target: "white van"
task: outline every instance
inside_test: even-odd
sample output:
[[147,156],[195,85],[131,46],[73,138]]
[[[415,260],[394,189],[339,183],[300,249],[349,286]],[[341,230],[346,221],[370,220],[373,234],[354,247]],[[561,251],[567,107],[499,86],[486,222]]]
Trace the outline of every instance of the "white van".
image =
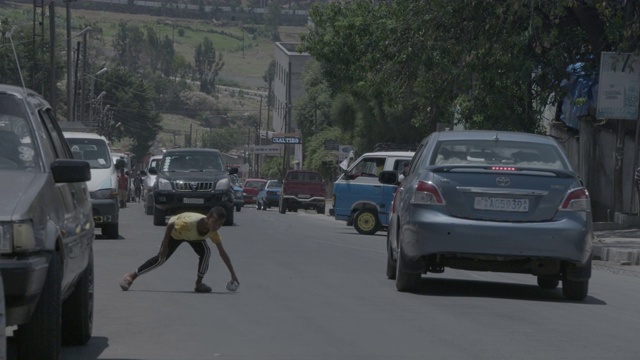
[[117,195],[117,173],[110,149],[106,138],[100,135],[92,133],[76,132],[63,132],[64,136],[69,144],[76,159],[82,159],[90,163],[91,179],[87,184],[90,192],[95,228],[102,228],[102,233],[106,238],[113,239],[119,238],[119,207]]

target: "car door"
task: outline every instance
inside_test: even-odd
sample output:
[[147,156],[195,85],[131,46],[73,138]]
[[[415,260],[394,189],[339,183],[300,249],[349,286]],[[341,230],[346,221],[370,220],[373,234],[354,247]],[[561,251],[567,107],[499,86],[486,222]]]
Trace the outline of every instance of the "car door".
[[353,208],[363,203],[374,205],[378,207],[382,200],[382,190],[383,186],[378,180],[377,175],[381,169],[380,164],[385,164],[386,158],[383,156],[364,156],[359,159],[353,164],[342,178],[336,198],[336,203],[334,207],[337,218],[350,215]]
[[[65,254],[67,260],[64,265],[66,270],[64,274],[69,277],[74,277],[86,267],[89,252],[87,248],[92,246],[93,240],[94,226],[88,188],[86,182],[66,183],[56,184],[56,189],[65,204],[63,208],[57,209],[59,213],[58,218]],[[73,155],[50,109],[39,109],[38,114],[45,130],[42,143],[47,145],[45,151],[50,152],[55,159],[74,159]],[[72,278],[64,278],[62,284],[67,284]]]

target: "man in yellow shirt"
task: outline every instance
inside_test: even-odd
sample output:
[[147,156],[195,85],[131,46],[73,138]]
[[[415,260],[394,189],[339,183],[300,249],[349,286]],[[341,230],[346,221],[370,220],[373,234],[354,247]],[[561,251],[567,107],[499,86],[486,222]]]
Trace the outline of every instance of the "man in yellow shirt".
[[230,259],[222,244],[218,231],[226,219],[226,212],[223,207],[218,206],[211,209],[206,216],[201,214],[188,212],[171,217],[167,226],[163,240],[158,254],[145,262],[133,272],[125,274],[119,284],[123,291],[127,291],[137,277],[150,271],[162,265],[183,242],[187,242],[199,256],[199,260],[195,292],[211,292],[212,288],[202,282],[208,269],[210,254],[210,249],[206,242],[207,237],[217,248],[220,256],[231,274],[231,279],[237,286],[239,283]]

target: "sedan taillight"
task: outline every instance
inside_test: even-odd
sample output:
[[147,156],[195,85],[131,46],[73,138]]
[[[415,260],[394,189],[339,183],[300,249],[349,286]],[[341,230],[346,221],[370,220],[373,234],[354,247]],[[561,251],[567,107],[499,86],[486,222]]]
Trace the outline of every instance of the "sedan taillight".
[[431,182],[423,181],[419,181],[416,186],[411,202],[413,204],[441,205],[445,205],[445,202],[441,192],[437,185]]
[[566,194],[558,210],[565,211],[591,211],[590,197],[586,188],[578,188],[570,191]]

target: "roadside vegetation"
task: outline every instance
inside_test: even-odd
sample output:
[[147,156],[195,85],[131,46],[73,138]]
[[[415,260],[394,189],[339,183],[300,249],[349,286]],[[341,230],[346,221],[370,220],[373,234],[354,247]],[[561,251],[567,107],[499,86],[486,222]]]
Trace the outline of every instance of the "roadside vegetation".
[[[303,135],[305,168],[322,171],[335,165],[334,155],[322,147],[325,139],[353,145],[360,152],[370,151],[380,142],[414,144],[433,131],[460,125],[466,128],[543,132],[549,108],[557,108],[566,93],[567,68],[576,64],[588,76],[597,76],[601,51],[640,52],[640,1],[608,2],[593,0],[524,1],[520,0],[492,1],[381,1],[356,0],[348,2],[316,3],[310,8],[310,26],[284,26],[280,11],[301,2],[272,0],[264,17],[219,18],[205,12],[169,17],[74,8],[73,28],[77,31],[90,26],[88,46],[90,63],[88,75],[105,67],[122,70],[127,76],[110,71],[95,77],[94,95],[106,91],[103,104],[129,111],[113,113],[114,124],[122,124],[109,134],[117,141],[126,138],[141,153],[158,141],[164,146],[178,143],[180,138],[190,143],[217,146],[213,137],[215,128],[236,134],[236,149],[251,143],[251,134],[259,124],[264,129],[270,99],[265,99],[260,109],[259,100],[234,91],[231,95],[214,91],[214,85],[229,85],[266,91],[273,78],[273,40],[302,41],[301,49],[314,57],[304,73],[305,96],[293,105],[295,120]],[[65,95],[65,61],[60,54],[53,66],[43,66],[45,56],[22,62],[27,84],[48,96],[47,82],[54,67],[56,71],[58,114],[67,114]],[[2,6],[2,34],[13,28],[19,59],[32,59],[31,5]],[[8,40],[4,36],[0,43],[0,82],[20,84]],[[125,79],[139,89],[129,94],[117,93],[118,79]],[[62,30],[58,30],[58,49],[64,49]],[[157,136],[136,137],[143,129]],[[255,2],[237,2],[236,6],[253,6]],[[146,98],[123,104],[133,96]],[[157,12],[179,13],[166,7]],[[174,125],[185,120],[194,126]]]

